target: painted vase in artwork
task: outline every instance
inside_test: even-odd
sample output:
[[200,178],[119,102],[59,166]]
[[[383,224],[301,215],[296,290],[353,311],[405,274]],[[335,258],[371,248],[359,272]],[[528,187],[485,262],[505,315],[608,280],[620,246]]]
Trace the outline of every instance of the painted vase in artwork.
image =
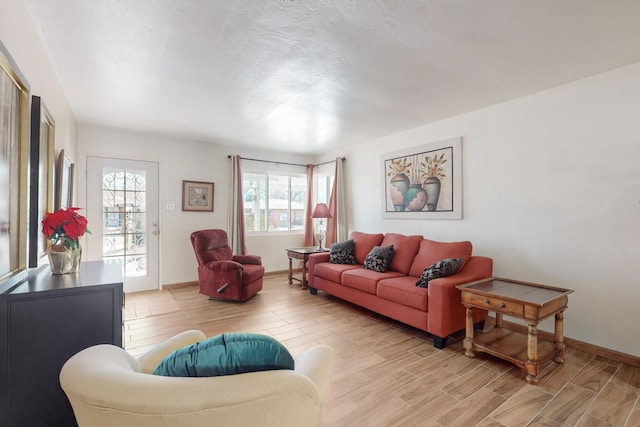
[[428,211],[436,211],[441,189],[441,183],[440,179],[434,176],[426,178],[422,186],[425,192],[427,197],[427,201],[426,203]]
[[395,211],[404,211],[406,208],[405,198],[405,194],[409,188],[409,179],[406,174],[402,173],[394,175],[390,181],[390,185],[389,188],[391,200]]
[[412,211],[421,211],[427,203],[427,195],[423,188],[421,184],[413,184],[409,186],[409,188],[404,195],[404,199],[406,206],[407,210]]

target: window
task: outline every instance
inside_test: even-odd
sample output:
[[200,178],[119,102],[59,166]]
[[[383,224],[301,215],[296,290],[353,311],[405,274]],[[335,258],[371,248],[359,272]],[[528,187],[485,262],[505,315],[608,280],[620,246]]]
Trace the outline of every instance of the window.
[[325,203],[329,206],[329,201],[333,185],[334,178],[333,174],[325,173],[318,173],[314,175],[314,179],[316,188],[315,195],[315,203]]
[[306,174],[295,173],[278,171],[279,172],[246,170],[243,174],[243,181],[242,186],[243,192],[245,225],[247,232],[300,231],[304,230],[304,220],[306,193]]

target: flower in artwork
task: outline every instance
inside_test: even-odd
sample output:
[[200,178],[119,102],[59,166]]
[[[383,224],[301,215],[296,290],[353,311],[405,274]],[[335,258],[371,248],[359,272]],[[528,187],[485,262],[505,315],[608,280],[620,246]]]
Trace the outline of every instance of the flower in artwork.
[[439,156],[436,152],[436,154],[432,156],[425,156],[423,161],[420,165],[421,179],[424,182],[427,178],[434,177],[439,179],[443,179],[446,177],[444,165],[447,161],[443,152]]
[[392,159],[389,165],[389,171],[386,176],[391,176],[401,174],[410,174],[412,162],[411,164],[406,157],[401,159]]

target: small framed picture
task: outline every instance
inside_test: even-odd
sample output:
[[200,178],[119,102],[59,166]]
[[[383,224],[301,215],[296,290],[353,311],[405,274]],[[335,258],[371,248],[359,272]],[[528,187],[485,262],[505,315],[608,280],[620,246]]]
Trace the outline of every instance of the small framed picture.
[[189,181],[183,180],[182,195],[182,211],[198,211],[213,212],[214,208],[214,183],[210,182]]

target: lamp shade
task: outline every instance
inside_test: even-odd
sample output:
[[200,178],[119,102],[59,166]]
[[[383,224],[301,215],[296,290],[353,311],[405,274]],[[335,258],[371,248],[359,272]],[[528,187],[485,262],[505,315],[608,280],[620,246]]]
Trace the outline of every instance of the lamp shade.
[[326,203],[318,203],[315,207],[311,216],[311,218],[331,218],[331,215],[327,206]]

